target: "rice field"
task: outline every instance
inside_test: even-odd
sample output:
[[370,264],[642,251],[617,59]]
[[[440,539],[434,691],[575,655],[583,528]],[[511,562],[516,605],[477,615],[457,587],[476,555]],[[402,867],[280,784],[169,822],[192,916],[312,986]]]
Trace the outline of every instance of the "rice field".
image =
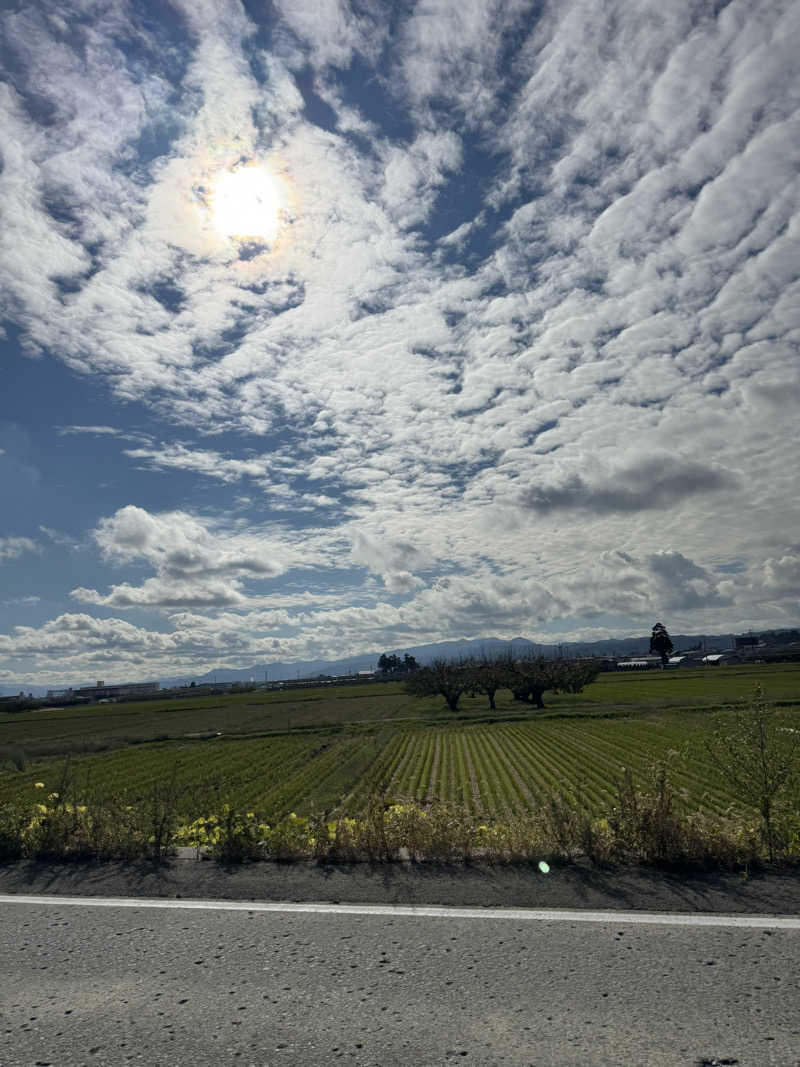
[[131,805],[143,800],[161,783],[175,782],[182,816],[195,817],[225,804],[279,818],[289,813],[357,810],[378,794],[390,801],[447,802],[488,820],[532,812],[555,794],[588,811],[607,810],[626,767],[644,785],[656,760],[668,758],[680,805],[713,813],[725,812],[735,798],[705,757],[702,742],[712,712],[748,698],[756,681],[763,685],[770,700],[783,707],[788,721],[800,730],[800,666],[791,664],[635,675],[603,674],[581,694],[547,696],[547,710],[540,714],[500,693],[495,713],[488,713],[485,697],[465,697],[456,717],[447,713],[440,698],[414,699],[397,684],[279,693],[251,693],[196,702],[179,700],[95,708],[45,709],[0,717],[0,804],[41,799],[34,783],[43,781],[47,791],[58,792],[68,763],[71,795],[94,799],[123,795]]
[[[390,800],[442,801],[457,805],[480,817],[499,819],[536,810],[549,796],[562,795],[578,808],[600,812],[612,802],[615,786],[626,767],[644,784],[656,759],[671,759],[671,779],[687,808],[720,813],[735,799],[704,758],[701,744],[696,744],[681,758],[687,739],[686,726],[677,719],[663,718],[631,720],[554,720],[403,729],[377,734],[279,736],[244,740],[217,739],[182,745],[169,744],[138,746],[69,761],[72,794],[92,800],[122,793],[131,804],[146,798],[155,784],[174,780],[179,792],[181,813],[187,817],[218,809],[223,802],[277,819],[292,811],[302,814],[339,810],[357,810],[378,793]],[[22,772],[0,775],[0,802],[36,800],[36,782],[44,781],[46,790],[58,791],[65,764],[55,758],[32,763]]]

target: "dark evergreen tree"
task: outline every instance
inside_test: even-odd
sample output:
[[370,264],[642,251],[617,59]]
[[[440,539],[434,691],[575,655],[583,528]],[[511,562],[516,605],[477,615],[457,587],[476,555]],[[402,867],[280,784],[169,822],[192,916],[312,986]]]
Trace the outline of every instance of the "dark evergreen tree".
[[661,658],[663,668],[667,665],[670,654],[674,651],[674,645],[664,625],[659,622],[653,628],[650,640],[650,652],[658,654]]
[[414,657],[407,654],[401,659],[397,654],[382,654],[378,661],[378,670],[385,674],[398,675],[403,675],[418,669],[418,665]]

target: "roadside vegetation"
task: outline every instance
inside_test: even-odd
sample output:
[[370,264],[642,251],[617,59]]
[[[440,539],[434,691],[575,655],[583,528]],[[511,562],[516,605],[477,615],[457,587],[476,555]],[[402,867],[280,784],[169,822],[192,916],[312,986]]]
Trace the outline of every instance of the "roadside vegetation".
[[[183,845],[226,862],[267,857],[342,862],[358,860],[565,861],[583,855],[594,861],[737,866],[800,862],[800,809],[797,773],[800,709],[788,694],[797,694],[800,672],[769,667],[760,678],[780,695],[769,700],[760,690],[749,701],[729,701],[730,676],[709,672],[704,694],[693,679],[694,699],[677,709],[669,697],[686,682],[675,672],[633,678],[614,675],[583,683],[583,692],[553,694],[544,712],[507,689],[465,691],[455,712],[437,695],[415,698],[394,685],[380,687],[357,702],[370,708],[364,719],[329,723],[335,692],[305,700],[318,705],[319,721],[254,735],[208,731],[88,755],[29,758],[22,747],[36,711],[14,719],[18,739],[0,753],[0,858],[164,858]],[[82,709],[87,743],[103,743],[104,710]],[[612,704],[606,696],[630,686],[631,700]],[[225,711],[235,725],[235,706]]]

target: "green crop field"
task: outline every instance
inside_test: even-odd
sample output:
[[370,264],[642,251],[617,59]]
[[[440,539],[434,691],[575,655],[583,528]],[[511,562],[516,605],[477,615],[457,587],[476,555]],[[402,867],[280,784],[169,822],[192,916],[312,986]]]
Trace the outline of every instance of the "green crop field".
[[29,712],[0,714],[0,767],[3,751],[16,746],[30,755],[61,755],[121,747],[133,743],[184,739],[194,734],[217,734],[240,736],[324,727],[336,727],[346,723],[385,719],[390,720],[417,715],[416,701],[402,692],[402,686],[395,684],[268,692],[258,691],[217,697],[162,699],[137,703],[59,708],[44,708]]
[[[132,804],[146,797],[154,785],[174,778],[185,818],[217,809],[221,803],[256,810],[270,817],[343,808],[355,811],[378,792],[390,798],[453,802],[484,818],[501,818],[534,810],[549,796],[559,793],[586,810],[601,810],[610,803],[616,782],[627,767],[643,782],[655,760],[672,754],[672,779],[686,807],[721,813],[735,798],[704,757],[702,739],[711,712],[748,698],[756,681],[800,729],[800,668],[782,665],[602,676],[580,695],[547,696],[548,709],[540,713],[500,693],[496,712],[489,714],[484,698],[465,698],[457,716],[447,712],[439,698],[414,699],[397,685],[237,695],[224,700],[174,701],[28,712],[0,717],[5,770],[0,773],[0,802],[37,800],[36,781],[56,791],[68,756],[73,788],[87,798],[123,793]],[[28,752],[25,769],[14,771],[12,754]]]

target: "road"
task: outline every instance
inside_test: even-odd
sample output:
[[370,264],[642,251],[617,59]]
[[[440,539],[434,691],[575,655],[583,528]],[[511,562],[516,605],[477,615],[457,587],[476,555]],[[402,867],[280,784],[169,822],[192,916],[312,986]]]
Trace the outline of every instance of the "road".
[[800,1065],[800,921],[738,918],[739,925],[698,925],[698,916],[657,916],[635,923],[636,913],[571,914],[430,909],[428,914],[409,914],[410,909],[359,909],[229,903],[208,907],[197,901],[109,902],[0,897],[0,1062],[5,1067],[114,1067],[136,1063],[156,1067],[268,1067],[334,1065],[535,1065],[539,1067],[603,1067],[735,1064],[744,1067]]

